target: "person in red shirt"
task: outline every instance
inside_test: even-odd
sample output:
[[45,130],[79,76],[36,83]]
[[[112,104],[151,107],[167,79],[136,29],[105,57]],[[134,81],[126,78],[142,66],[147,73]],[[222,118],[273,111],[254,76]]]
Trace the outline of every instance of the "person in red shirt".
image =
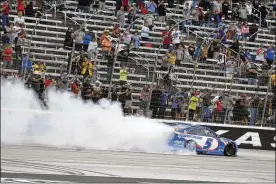
[[8,0],[6,1],[1,5],[2,13],[2,28],[4,31],[6,26],[9,22],[9,15],[10,7],[9,2]]
[[26,2],[25,0],[18,0],[17,12],[18,11],[24,12],[25,8]]
[[12,67],[13,61],[13,56],[12,58],[13,51],[11,47],[6,47],[3,51],[3,55],[2,53],[3,59],[2,57],[3,61],[3,67],[4,69],[8,67],[6,66],[8,66]]
[[80,90],[80,86],[78,80],[75,80],[72,85],[71,87],[72,91],[75,95],[77,98]]
[[222,101],[222,97],[219,97],[219,98],[216,103],[215,114],[215,122],[219,122],[222,116],[223,106]]
[[169,29],[171,29],[167,26],[165,31],[162,32],[162,37],[164,38],[163,43],[164,48],[168,49],[171,43],[172,37],[171,32],[169,32]]

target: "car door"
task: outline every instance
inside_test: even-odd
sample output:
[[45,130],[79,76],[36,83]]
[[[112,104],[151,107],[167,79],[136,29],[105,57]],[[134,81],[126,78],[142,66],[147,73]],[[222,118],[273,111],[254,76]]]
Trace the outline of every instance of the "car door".
[[199,128],[199,134],[202,138],[202,140],[201,140],[199,145],[203,151],[212,151],[217,149],[219,145],[217,138],[217,135],[207,128],[201,127],[203,128]]

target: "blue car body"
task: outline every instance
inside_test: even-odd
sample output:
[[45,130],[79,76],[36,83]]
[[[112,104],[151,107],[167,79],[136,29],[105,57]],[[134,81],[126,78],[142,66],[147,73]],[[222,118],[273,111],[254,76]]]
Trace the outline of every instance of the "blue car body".
[[172,148],[173,151],[184,150],[196,151],[197,153],[213,155],[217,155],[236,156],[238,151],[238,147],[235,141],[225,138],[221,137],[218,135],[212,130],[206,127],[198,125],[193,125],[185,123],[181,123],[174,126],[175,130],[174,134],[170,137],[168,145]]

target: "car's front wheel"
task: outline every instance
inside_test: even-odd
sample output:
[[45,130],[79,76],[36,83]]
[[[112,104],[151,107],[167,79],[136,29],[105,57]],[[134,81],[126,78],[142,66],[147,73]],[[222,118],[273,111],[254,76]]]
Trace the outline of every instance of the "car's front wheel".
[[229,156],[234,156],[235,154],[235,147],[232,143],[228,143],[230,144],[227,144],[224,151],[224,155]]
[[188,140],[186,147],[189,151],[194,152],[196,152],[196,142],[192,140],[190,140],[189,142]]

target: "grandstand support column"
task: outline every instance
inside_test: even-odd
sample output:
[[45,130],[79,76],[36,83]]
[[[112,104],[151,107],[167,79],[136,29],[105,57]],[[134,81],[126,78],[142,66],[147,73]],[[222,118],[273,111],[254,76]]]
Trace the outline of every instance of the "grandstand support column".
[[271,65],[271,69],[269,71],[269,80],[266,93],[265,98],[263,110],[262,115],[261,123],[261,127],[262,127],[265,121],[265,115],[267,103],[269,94],[269,90],[271,89],[272,83],[272,78],[271,76],[273,72],[274,67],[273,69],[274,64],[275,66],[276,61],[274,61]]
[[[112,81],[114,74],[113,76],[114,72],[115,64],[117,60],[120,47],[121,41],[121,39],[119,39],[119,40],[116,44],[114,55],[113,63],[113,67],[112,68],[110,80],[108,92],[108,97],[111,98],[111,91],[113,83],[113,79]],[[131,25],[132,25],[136,22],[142,19],[143,19],[149,15],[147,14],[145,15],[144,15],[136,19],[128,25],[126,29],[124,30],[123,34],[124,34],[130,29]]]
[[155,81],[156,73],[157,66],[158,62],[158,59],[163,43],[164,40],[168,34],[169,33],[177,26],[184,21],[190,20],[194,18],[186,18],[188,19],[184,19],[176,22],[169,30],[166,35],[165,34],[161,41],[159,46],[155,60],[153,72],[152,79],[150,86],[150,91],[149,102],[147,108],[147,113],[149,112],[150,108],[151,101],[153,89]]
[[[42,15],[36,23],[34,28],[33,28],[31,36],[28,42],[28,47],[27,56],[27,60],[29,60],[30,54],[31,45],[33,37],[34,34],[37,27],[40,22],[45,16],[45,15],[53,9],[66,3],[62,3],[60,4],[59,4],[55,6],[50,7],[47,11],[43,14]],[[26,75],[26,67],[24,67],[23,79],[25,79]]]

